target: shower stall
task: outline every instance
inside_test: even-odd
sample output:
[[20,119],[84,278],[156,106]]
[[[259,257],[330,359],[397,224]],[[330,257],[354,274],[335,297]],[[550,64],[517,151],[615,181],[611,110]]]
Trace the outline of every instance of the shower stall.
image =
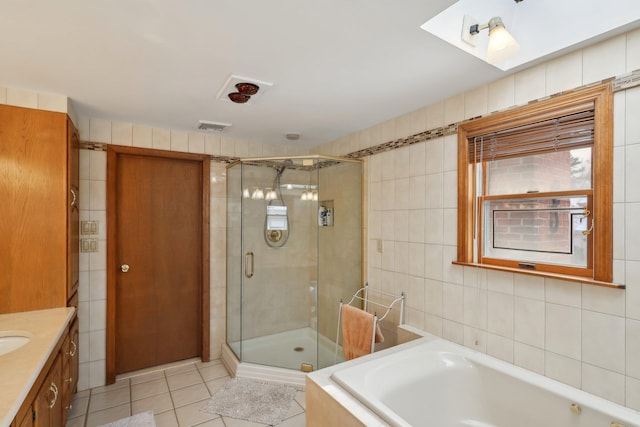
[[[335,364],[335,341],[340,299],[348,300],[362,285],[362,162],[357,160],[317,156],[244,159],[229,165],[227,171],[227,345],[240,362],[271,367],[307,371]],[[342,360],[339,350],[338,361]]]

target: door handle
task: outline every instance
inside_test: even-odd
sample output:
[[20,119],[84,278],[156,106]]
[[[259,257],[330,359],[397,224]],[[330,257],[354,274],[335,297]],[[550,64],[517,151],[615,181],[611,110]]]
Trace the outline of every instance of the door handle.
[[128,264],[122,264],[121,267],[120,266],[122,272],[124,273],[128,272],[130,267],[129,266]]
[[245,275],[247,278],[251,278],[254,274],[254,256],[253,252],[247,252],[245,255],[245,262],[244,269]]

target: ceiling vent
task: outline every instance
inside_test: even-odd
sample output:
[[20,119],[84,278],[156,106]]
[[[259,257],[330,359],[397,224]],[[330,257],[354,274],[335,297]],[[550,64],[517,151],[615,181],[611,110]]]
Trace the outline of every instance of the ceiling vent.
[[[252,104],[271,87],[274,85],[272,83],[242,76],[231,74],[227,79],[217,94],[217,99],[228,102],[243,104]],[[246,89],[250,89],[255,87],[255,91],[247,92]]]
[[198,121],[197,129],[209,132],[220,132],[224,131],[228,127],[232,125],[228,123],[215,122],[203,120]]

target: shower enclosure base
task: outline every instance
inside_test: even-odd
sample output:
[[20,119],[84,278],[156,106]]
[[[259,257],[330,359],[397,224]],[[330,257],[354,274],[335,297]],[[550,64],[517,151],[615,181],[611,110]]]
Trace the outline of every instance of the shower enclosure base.
[[[334,364],[335,356],[335,343],[326,337],[321,335],[317,336],[316,331],[310,328],[303,328],[246,340],[242,344],[242,352],[243,358],[252,362],[240,362],[236,356],[240,351],[240,342],[236,341],[223,346],[221,358],[226,367],[234,376],[292,385],[299,389],[304,389],[305,373],[300,370],[302,364],[312,364],[314,369],[318,369],[317,356],[324,363],[323,367]],[[344,361],[341,348],[339,346],[337,363]],[[267,365],[271,363],[273,365],[286,366],[287,368]],[[316,336],[319,340],[316,345]]]

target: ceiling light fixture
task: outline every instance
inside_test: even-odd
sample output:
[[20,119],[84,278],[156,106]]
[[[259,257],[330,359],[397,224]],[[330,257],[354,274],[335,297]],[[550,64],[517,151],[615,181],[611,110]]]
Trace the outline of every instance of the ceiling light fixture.
[[257,98],[261,97],[273,84],[269,82],[259,80],[248,77],[231,74],[227,79],[218,92],[217,99],[229,102],[233,102],[239,104],[251,104],[255,102]]
[[475,44],[470,37],[477,35],[481,30],[489,28],[489,41],[487,49],[487,62],[491,64],[501,63],[519,51],[520,47],[518,43],[506,29],[500,17],[494,17],[490,19],[488,23],[480,25],[476,23],[472,23],[473,19],[465,15],[463,22],[462,36],[463,40],[475,46]]
[[251,97],[248,95],[243,94],[239,92],[233,92],[228,94],[229,99],[233,102],[242,104],[248,102]]
[[239,93],[246,95],[251,96],[256,94],[260,88],[258,85],[252,83],[244,82],[240,82],[242,83],[237,83],[235,86]]

